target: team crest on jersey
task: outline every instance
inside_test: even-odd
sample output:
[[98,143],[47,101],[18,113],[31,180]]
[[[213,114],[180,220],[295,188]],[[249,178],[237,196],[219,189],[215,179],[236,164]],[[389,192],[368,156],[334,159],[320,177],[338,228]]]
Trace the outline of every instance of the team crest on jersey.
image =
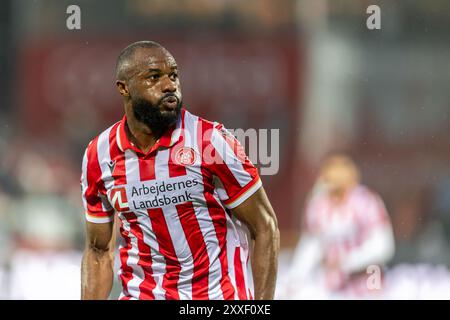
[[110,196],[111,203],[114,208],[117,212],[129,211],[130,210],[128,202],[127,195],[125,187],[119,187],[117,188],[111,189]]
[[175,153],[175,157],[174,161],[177,165],[178,164],[186,166],[189,166],[194,164],[196,159],[196,155],[193,149],[189,147],[184,147],[180,149]]

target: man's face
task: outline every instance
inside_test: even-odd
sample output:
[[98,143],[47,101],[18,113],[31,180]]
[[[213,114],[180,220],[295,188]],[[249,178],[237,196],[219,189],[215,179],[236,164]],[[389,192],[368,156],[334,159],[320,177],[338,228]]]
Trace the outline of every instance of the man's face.
[[335,156],[327,160],[321,171],[321,180],[325,185],[329,193],[339,193],[344,191],[358,182],[358,173],[357,169],[352,161],[345,157],[339,156]]
[[155,134],[160,134],[169,126],[175,123],[179,116],[182,104],[182,97],[180,89],[180,84],[176,62],[170,53],[161,48],[143,48],[137,50],[134,57],[135,67],[127,82],[134,115],[137,120],[147,125]]

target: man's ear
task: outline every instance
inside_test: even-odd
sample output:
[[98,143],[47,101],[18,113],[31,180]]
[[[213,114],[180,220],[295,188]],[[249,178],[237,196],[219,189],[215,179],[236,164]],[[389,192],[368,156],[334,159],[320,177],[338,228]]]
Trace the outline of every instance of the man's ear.
[[120,94],[125,97],[129,97],[129,93],[127,85],[125,82],[126,81],[118,80],[116,82],[117,89]]

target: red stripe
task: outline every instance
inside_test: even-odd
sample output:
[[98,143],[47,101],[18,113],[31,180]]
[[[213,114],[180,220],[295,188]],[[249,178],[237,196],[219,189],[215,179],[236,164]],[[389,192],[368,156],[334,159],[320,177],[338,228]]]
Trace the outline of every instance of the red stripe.
[[192,280],[192,300],[205,300],[209,298],[208,293],[209,259],[206,246],[195,212],[192,202],[187,202],[182,204],[176,205],[176,209],[193,258],[194,270]]
[[240,300],[247,300],[245,282],[243,273],[241,257],[240,252],[240,247],[236,247],[235,249],[234,262],[235,274],[237,290],[238,290],[238,296]]
[[226,205],[229,205],[236,201],[237,200],[250,189],[256,185],[260,180],[259,176],[255,176],[251,182],[250,182],[245,186],[238,192],[231,197],[224,201],[222,202]]
[[119,149],[117,142],[117,128],[120,123],[119,121],[112,129],[110,133],[109,139],[110,147],[110,157],[111,161],[115,162],[114,170],[112,174],[112,178],[114,179],[114,186],[120,185],[124,185],[127,183],[126,178],[125,157],[124,152]]
[[103,209],[101,200],[97,193],[107,194],[106,193],[103,181],[101,178],[102,172],[99,163],[97,147],[98,143],[98,136],[89,144],[86,151],[87,161],[86,177],[87,181],[87,187],[85,193],[85,197],[87,205],[87,209],[90,214],[94,216],[105,216],[105,213]]
[[121,122],[118,122],[111,128],[109,136],[109,140],[110,154],[112,160],[113,158],[112,156],[122,152],[118,148],[116,136],[117,136],[117,129],[120,123]]
[[152,157],[144,158],[139,157],[138,161],[139,163],[140,177],[141,181],[154,180],[155,178],[155,158],[153,155]]
[[[226,244],[227,229],[226,220],[226,213],[221,206],[216,200],[213,195],[214,187],[211,182],[211,178],[207,173],[204,166],[202,164],[201,168],[204,190],[203,194],[207,204],[207,208],[215,229],[215,233],[217,237],[220,250],[219,257],[221,268],[222,277],[220,283],[224,300],[234,300],[235,291],[228,273],[227,245]],[[204,140],[204,129],[209,129],[203,125],[203,121],[198,121],[197,140],[197,144],[201,155],[202,153]],[[212,125],[208,128],[211,129]]]
[[122,185],[126,185],[127,182],[126,179],[125,156],[124,153],[120,153],[114,157],[116,162],[114,171],[112,176],[114,180],[114,185],[117,186]]
[[164,256],[166,264],[166,272],[164,275],[162,285],[166,292],[166,300],[180,299],[177,285],[181,268],[173,244],[165,219],[162,209],[158,208],[159,209],[148,209],[147,212],[152,222],[153,232],[155,233],[159,248],[159,252]]
[[110,132],[109,139],[109,143],[110,149],[109,147],[110,157],[111,161],[115,163],[114,169],[112,173],[112,177],[114,181],[115,186],[121,185],[125,185],[127,183],[126,178],[125,157],[124,152],[120,150],[117,144],[117,127],[119,126],[120,122],[114,126]]
[[156,283],[154,279],[153,280],[151,264],[152,265],[151,251],[149,246],[144,242],[142,229],[140,227],[135,214],[131,212],[127,212],[122,215],[126,218],[130,225],[130,229],[133,234],[137,240],[138,250],[138,254],[139,258],[137,264],[139,266],[142,268],[144,274],[144,278],[139,287],[140,293],[139,300],[154,300],[155,298],[153,292],[154,287],[155,289]]
[[129,236],[128,231],[124,230],[122,220],[120,220],[121,225],[120,226],[120,232],[122,236],[126,243],[126,246],[122,247],[119,251],[120,258],[121,262],[121,272],[120,277],[122,284],[123,290],[125,295],[129,295],[127,283],[132,279],[133,275],[133,269],[129,266],[127,265],[128,253],[128,252],[131,248],[131,241]]

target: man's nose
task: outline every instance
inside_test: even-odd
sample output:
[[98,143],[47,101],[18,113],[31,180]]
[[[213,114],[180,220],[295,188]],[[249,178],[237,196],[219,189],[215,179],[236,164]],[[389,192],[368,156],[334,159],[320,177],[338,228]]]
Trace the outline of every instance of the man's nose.
[[173,81],[169,76],[165,76],[162,80],[162,92],[174,92],[177,90],[177,86],[176,81]]

